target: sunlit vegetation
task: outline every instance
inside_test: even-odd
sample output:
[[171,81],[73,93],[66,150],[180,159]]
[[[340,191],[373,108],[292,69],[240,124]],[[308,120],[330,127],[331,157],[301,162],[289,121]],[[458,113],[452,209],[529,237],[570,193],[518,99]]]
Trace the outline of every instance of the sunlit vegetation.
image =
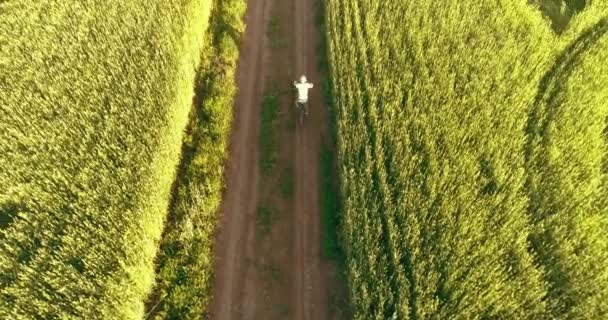
[[207,1],[69,1],[31,1],[11,0],[0,3],[0,319],[143,319],[144,303],[155,281],[154,263],[180,155],[183,133],[191,109],[195,75],[199,62],[211,4]]
[[342,203],[341,236],[346,257],[351,302],[355,319],[539,319],[543,318],[596,319],[606,317],[608,249],[604,236],[608,226],[606,212],[606,140],[605,136],[607,105],[605,3],[597,1],[573,14],[559,32],[551,29],[551,21],[533,6],[513,1],[401,1],[327,0],[326,12],[329,58],[337,120],[337,137]]

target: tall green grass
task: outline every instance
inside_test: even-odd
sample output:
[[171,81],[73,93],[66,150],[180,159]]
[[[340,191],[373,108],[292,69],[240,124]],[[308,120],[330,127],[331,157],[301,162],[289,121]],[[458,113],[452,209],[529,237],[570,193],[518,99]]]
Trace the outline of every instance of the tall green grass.
[[238,57],[238,46],[244,27],[242,19],[245,9],[245,2],[241,0],[219,0],[214,2],[203,50],[202,61],[197,83],[196,95],[189,128],[184,140],[182,166],[173,197],[158,259],[157,287],[149,302],[149,319],[198,319],[207,317],[212,294],[213,272],[213,235],[217,221],[217,211],[221,198],[223,183],[223,167],[228,147],[228,136],[231,128],[233,99],[236,92],[235,74]]
[[[596,44],[573,62],[573,73],[550,76],[562,52],[602,18],[606,2],[594,1],[588,11],[575,16],[560,36],[553,33],[538,11],[523,1],[403,1],[327,0],[326,9],[329,57],[337,119],[337,137],[343,211],[341,234],[346,255],[350,296],[355,319],[485,319],[604,318],[606,286],[606,243],[600,236],[606,229],[605,177],[601,167],[607,149],[601,134],[606,125],[605,90],[608,84],[601,61],[606,61],[604,44]],[[531,133],[530,123],[535,121],[533,109],[558,110],[545,131]],[[545,214],[552,209],[555,217],[543,220]],[[534,140],[534,154],[530,156],[530,140]]]
[[0,319],[53,319],[57,318],[110,319],[141,319],[144,314],[144,301],[154,282],[154,260],[165,217],[185,125],[192,101],[194,79],[211,4],[204,1],[68,1],[33,1],[11,0],[0,4]]
[[602,19],[587,29],[560,54],[553,68],[549,70],[541,83],[538,96],[532,108],[528,131],[528,193],[530,200],[529,210],[534,228],[530,239],[540,265],[544,268],[546,281],[549,285],[548,300],[552,317],[556,319],[599,319],[608,316],[608,308],[605,303],[608,299],[608,243],[605,234],[608,229],[605,182],[606,176],[603,166],[608,148],[604,135],[608,110],[608,19]]
[[268,89],[263,98],[260,115],[259,146],[259,167],[261,172],[265,175],[269,175],[275,167],[277,159],[277,139],[274,126],[277,117],[279,100],[278,92],[274,89]]

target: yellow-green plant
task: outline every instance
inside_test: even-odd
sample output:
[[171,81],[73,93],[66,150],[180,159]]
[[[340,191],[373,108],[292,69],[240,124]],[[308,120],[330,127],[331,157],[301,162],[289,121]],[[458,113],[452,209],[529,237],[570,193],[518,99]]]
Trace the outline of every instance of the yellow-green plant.
[[605,303],[608,299],[608,242],[605,234],[608,229],[608,223],[605,182],[607,173],[603,169],[607,148],[604,134],[608,115],[608,19],[607,12],[593,6],[588,11],[576,18],[566,35],[579,34],[558,55],[553,66],[546,74],[541,83],[536,101],[532,106],[528,129],[528,192],[530,199],[529,209],[534,227],[530,239],[549,285],[548,300],[551,314],[554,319],[600,319],[608,316],[608,308]]
[[0,318],[5,319],[142,319],[144,311],[144,302],[154,282],[154,261],[166,213],[171,186],[179,157],[183,132],[192,102],[194,79],[210,8],[208,1],[140,1],[101,0],[87,2],[67,0],[34,1],[12,0],[0,3]]
[[190,126],[184,142],[184,156],[176,193],[171,204],[169,220],[166,226],[158,259],[158,283],[149,305],[149,319],[200,319],[208,315],[212,286],[213,262],[212,256],[213,234],[217,220],[216,211],[221,199],[223,164],[226,156],[228,137],[232,121],[232,109],[233,99],[236,92],[235,75],[240,36],[244,29],[242,18],[245,10],[245,2],[241,0],[216,0],[214,4],[207,34],[197,86],[197,95],[192,113]]
[[[355,319],[519,319],[570,318],[584,315],[590,319],[605,318],[606,274],[605,242],[597,236],[606,230],[606,221],[595,212],[606,212],[605,172],[601,178],[601,161],[607,146],[600,138],[606,122],[605,104],[606,77],[599,65],[606,59],[605,46],[594,44],[594,49],[575,61],[575,74],[557,80],[549,75],[562,51],[602,19],[606,1],[594,1],[588,10],[575,17],[560,37],[554,34],[538,12],[525,1],[401,1],[327,0],[326,7],[329,58],[337,116],[337,137],[343,205],[342,240],[346,255],[350,294]],[[564,132],[546,131],[553,135],[550,145],[537,144],[537,151],[558,152],[533,172],[530,163],[540,163],[529,155],[532,134],[528,134],[536,108],[566,110],[569,104],[577,104],[553,124],[563,127]],[[538,222],[536,208],[544,210],[548,204],[561,206],[560,218]],[[544,83],[558,88],[557,98],[547,98]],[[553,242],[541,243],[534,236],[555,233]],[[569,281],[563,285],[554,282],[551,275],[557,272]],[[555,307],[563,301],[572,304],[565,313]],[[569,231],[561,231],[578,220],[584,221]],[[529,245],[537,244],[548,251],[540,253]],[[591,147],[591,154],[573,156]],[[537,189],[530,189],[530,180],[538,182]],[[580,178],[585,191],[575,189]],[[583,123],[571,126],[574,117]],[[569,259],[564,268],[556,264]],[[589,97],[575,101],[581,94]],[[581,197],[591,201],[581,204]],[[549,201],[558,196],[557,204]],[[575,272],[575,267],[588,269]]]

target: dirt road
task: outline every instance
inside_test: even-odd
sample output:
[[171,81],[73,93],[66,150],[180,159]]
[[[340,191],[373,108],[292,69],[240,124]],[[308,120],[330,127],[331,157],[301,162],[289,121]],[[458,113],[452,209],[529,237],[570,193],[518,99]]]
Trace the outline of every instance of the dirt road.
[[249,281],[247,276],[250,269],[244,258],[254,256],[254,242],[255,222],[254,218],[257,202],[257,187],[259,174],[257,168],[257,137],[259,112],[258,107],[263,87],[265,47],[266,38],[265,31],[268,10],[267,6],[268,0],[250,0],[244,21],[247,25],[236,75],[239,90],[235,101],[233,129],[230,145],[230,157],[226,165],[226,187],[220,208],[221,219],[215,242],[215,289],[211,313],[213,319],[250,319],[249,314],[255,314],[255,294],[244,290],[244,286],[250,288],[255,284]]
[[[237,76],[239,91],[236,99],[235,112],[229,159],[226,170],[226,188],[220,210],[221,220],[216,236],[215,257],[215,288],[211,314],[211,319],[276,319],[319,320],[336,318],[331,309],[328,290],[335,278],[332,263],[322,261],[320,255],[319,160],[321,138],[327,127],[327,113],[322,101],[320,83],[321,77],[316,67],[319,57],[317,46],[319,39],[314,23],[314,0],[249,0],[245,21],[247,26],[242,44]],[[293,101],[289,91],[291,80],[304,73],[317,86],[310,93],[310,116],[305,121],[304,127],[277,126],[279,144],[278,159],[280,172],[290,169],[293,175],[293,195],[286,200],[276,196],[279,173],[261,178],[258,168],[258,138],[260,106],[265,88],[278,82],[283,93],[280,98],[281,122],[288,122],[293,115],[290,111]],[[281,214],[276,220],[269,235],[261,235],[255,223],[260,201],[266,203]],[[270,41],[267,36],[270,18],[276,19],[285,39]],[[279,47],[272,41],[285,43]]]
[[320,78],[316,69],[318,52],[317,47],[317,32],[314,28],[314,18],[313,4],[311,0],[295,0],[295,15],[294,19],[295,27],[295,75],[305,74],[313,81],[317,81],[317,88],[310,93],[311,113],[304,127],[296,129],[295,168],[295,214],[296,218],[295,231],[295,255],[293,272],[294,280],[293,304],[294,308],[293,319],[300,320],[325,319],[329,313],[325,309],[327,299],[321,276],[320,246],[319,169],[321,133],[326,126],[326,116],[319,88]]

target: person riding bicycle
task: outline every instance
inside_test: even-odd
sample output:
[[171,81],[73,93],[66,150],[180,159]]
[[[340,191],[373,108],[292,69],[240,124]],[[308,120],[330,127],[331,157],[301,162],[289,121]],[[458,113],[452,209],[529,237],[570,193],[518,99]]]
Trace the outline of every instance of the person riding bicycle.
[[308,90],[312,88],[313,88],[313,84],[308,82],[306,76],[302,75],[299,82],[295,81],[294,80],[294,85],[298,92],[298,96],[296,102],[296,107],[300,107],[304,109],[305,116],[306,115],[308,115]]

